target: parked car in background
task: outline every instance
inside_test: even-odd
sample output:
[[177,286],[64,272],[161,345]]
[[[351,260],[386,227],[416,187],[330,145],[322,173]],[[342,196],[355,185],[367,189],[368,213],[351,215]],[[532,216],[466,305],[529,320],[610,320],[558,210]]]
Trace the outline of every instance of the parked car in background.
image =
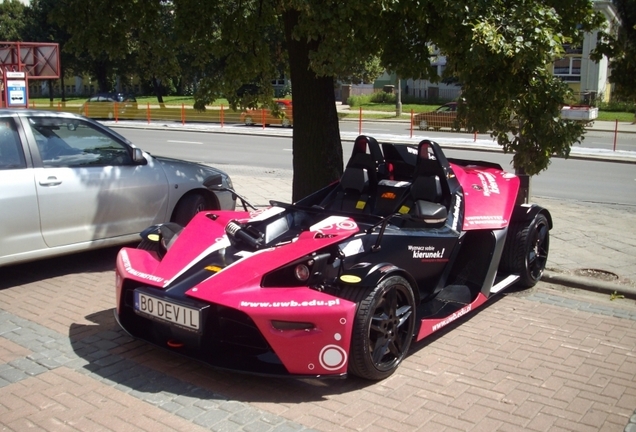
[[100,247],[129,243],[140,239],[139,233],[149,225],[170,222],[186,225],[198,211],[213,209],[235,209],[235,198],[230,192],[213,192],[209,187],[221,185],[232,186],[227,174],[215,168],[179,160],[155,157],[136,147],[125,138],[108,128],[90,119],[70,113],[30,110],[4,109],[0,111],[0,227],[0,266]]
[[293,109],[291,100],[282,99],[276,101],[277,106],[277,110],[261,109],[254,109],[246,111],[241,114],[241,122],[248,126],[258,124],[264,124],[267,126],[271,124],[278,124],[284,127],[293,127]]
[[460,128],[456,121],[457,117],[457,102],[451,102],[441,106],[432,112],[420,113],[413,117],[413,126],[417,127],[421,130],[427,130],[429,129],[438,130],[442,128],[447,128],[458,129]]
[[90,97],[80,108],[80,114],[87,117],[103,119],[136,118],[138,108],[138,104],[134,95],[121,93],[101,93]]

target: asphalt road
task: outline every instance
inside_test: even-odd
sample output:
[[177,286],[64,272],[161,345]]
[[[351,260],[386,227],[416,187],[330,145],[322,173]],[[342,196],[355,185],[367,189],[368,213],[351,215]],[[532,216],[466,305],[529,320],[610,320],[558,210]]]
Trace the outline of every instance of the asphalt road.
[[[636,138],[633,134],[625,133],[618,133],[615,138],[615,133],[610,131],[588,130],[585,135],[581,143],[576,145],[585,148],[597,148],[610,150],[614,149],[614,139],[616,138],[616,150],[632,151],[636,151]],[[411,132],[408,123],[402,122],[379,122],[363,121],[362,126],[362,133],[373,136],[375,134],[385,134],[410,136]],[[448,130],[434,131],[421,131],[415,128],[413,131],[413,137],[429,138],[434,139],[457,137],[464,139],[469,139],[475,136],[467,132],[453,132]],[[341,131],[352,132],[359,132],[360,126],[358,122],[350,121],[340,122],[340,127]],[[481,140],[492,140],[488,134],[477,134],[477,138]]]
[[[292,138],[203,132],[195,132],[143,129],[116,128],[117,131],[145,150],[156,155],[178,158],[210,164],[221,168],[225,165],[240,165],[279,169],[292,169]],[[571,159],[554,159],[548,170],[532,178],[532,196],[611,204],[636,205],[636,164]],[[496,152],[488,152],[457,150],[450,149],[446,151],[448,157],[487,160],[501,164],[506,169],[511,170],[511,156]],[[346,161],[353,145],[349,142],[343,142],[343,149]]]

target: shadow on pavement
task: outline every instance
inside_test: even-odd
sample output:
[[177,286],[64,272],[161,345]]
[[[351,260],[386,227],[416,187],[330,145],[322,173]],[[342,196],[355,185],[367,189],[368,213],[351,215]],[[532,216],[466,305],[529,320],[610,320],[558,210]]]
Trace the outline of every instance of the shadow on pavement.
[[0,275],[2,275],[0,282],[0,290],[31,283],[47,279],[75,273],[102,272],[110,270],[114,270],[117,252],[121,249],[122,245],[113,247],[72,254],[54,258],[44,259],[26,263],[6,266],[0,268]]
[[298,403],[323,400],[329,395],[349,393],[374,384],[374,382],[351,377],[347,379],[313,379],[277,378],[250,375],[221,370],[132,338],[120,328],[115,319],[113,308],[84,317],[93,324],[72,324],[68,331],[72,349],[81,360],[81,367],[101,381],[156,405],[171,403],[180,396],[194,397],[200,400],[281,403]]

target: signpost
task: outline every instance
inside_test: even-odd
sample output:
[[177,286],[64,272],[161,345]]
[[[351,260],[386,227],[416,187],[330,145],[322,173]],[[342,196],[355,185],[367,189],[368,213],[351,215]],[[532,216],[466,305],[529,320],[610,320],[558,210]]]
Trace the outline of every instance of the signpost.
[[27,78],[25,72],[10,72],[6,71],[4,75],[5,99],[7,103],[7,107],[14,108],[27,108],[28,106]]
[[1,96],[0,107],[19,108],[28,108],[28,79],[58,79],[60,75],[59,45],[55,43],[9,42],[0,42],[0,74],[2,78],[0,82],[0,92]]

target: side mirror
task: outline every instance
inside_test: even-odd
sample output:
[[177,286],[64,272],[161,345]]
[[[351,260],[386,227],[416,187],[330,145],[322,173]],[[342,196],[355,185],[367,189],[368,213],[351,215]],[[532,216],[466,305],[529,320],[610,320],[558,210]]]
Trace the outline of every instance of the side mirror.
[[447,209],[443,205],[421,200],[415,201],[415,212],[411,217],[416,221],[422,222],[432,226],[441,226],[445,223],[448,216]]
[[222,190],[223,187],[222,182],[222,176],[219,174],[215,174],[208,177],[204,180],[203,185],[207,188],[211,190]]
[[133,160],[134,164],[139,165],[146,165],[147,161],[143,154],[142,150],[138,148],[133,148]]

